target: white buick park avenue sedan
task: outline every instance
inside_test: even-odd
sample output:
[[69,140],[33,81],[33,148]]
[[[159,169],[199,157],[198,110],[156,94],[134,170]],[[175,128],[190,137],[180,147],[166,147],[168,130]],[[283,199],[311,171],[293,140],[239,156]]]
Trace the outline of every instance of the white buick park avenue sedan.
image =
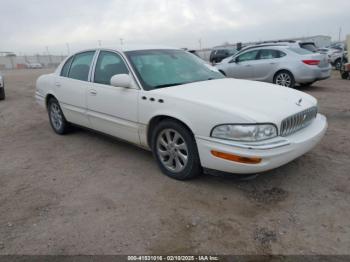
[[37,81],[36,100],[47,109],[50,122],[54,131],[61,135],[67,133],[72,124],[95,130],[132,143],[152,151],[163,173],[172,178],[183,180],[193,178],[205,169],[238,174],[255,174],[279,167],[301,156],[312,149],[323,137],[327,128],[327,119],[318,113],[317,100],[308,94],[288,88],[266,83],[226,78],[215,69],[192,54],[182,50],[162,48],[137,48],[120,51],[111,49],[97,49],[80,52],[69,57],[51,74],[41,76]]

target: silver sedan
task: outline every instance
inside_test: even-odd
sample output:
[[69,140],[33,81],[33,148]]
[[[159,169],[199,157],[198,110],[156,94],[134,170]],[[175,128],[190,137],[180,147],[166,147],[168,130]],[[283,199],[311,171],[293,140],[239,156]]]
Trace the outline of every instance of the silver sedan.
[[307,50],[295,47],[280,45],[268,45],[266,46],[261,46],[249,47],[235,55],[225,59],[221,63],[216,65],[217,69],[226,76],[236,78],[253,80],[273,83],[284,86],[293,88],[297,83],[303,86],[310,85],[317,81],[329,78],[331,74],[331,66],[326,55],[318,53],[313,53]]

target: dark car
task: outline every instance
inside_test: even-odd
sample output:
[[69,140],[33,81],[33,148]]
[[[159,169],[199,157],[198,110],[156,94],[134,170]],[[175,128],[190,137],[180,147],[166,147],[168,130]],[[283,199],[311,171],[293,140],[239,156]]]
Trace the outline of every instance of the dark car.
[[216,49],[212,50],[211,54],[210,55],[210,62],[213,63],[219,63],[224,59],[230,56],[234,56],[233,55],[238,52],[237,51],[236,49],[231,49],[225,48],[221,49]]
[[349,79],[350,75],[350,72],[349,67],[350,67],[348,63],[348,59],[347,52],[344,52],[342,59],[340,70],[340,72],[342,79]]
[[4,100],[5,98],[4,82],[3,76],[0,74],[0,100]]

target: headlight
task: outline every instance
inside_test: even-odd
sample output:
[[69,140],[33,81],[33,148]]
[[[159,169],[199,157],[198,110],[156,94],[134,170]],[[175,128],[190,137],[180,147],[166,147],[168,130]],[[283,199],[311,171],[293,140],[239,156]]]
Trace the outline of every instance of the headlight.
[[242,125],[228,124],[226,125],[222,125],[215,127],[212,131],[211,136],[214,138],[224,139],[231,140],[249,142],[260,141],[273,138],[277,136],[277,127],[272,124],[266,124],[246,125]]

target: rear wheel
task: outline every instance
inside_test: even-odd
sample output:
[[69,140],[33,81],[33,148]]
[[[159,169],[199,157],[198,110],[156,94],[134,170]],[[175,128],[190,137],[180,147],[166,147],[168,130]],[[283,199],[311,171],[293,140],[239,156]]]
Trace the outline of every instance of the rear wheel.
[[163,173],[172,178],[180,180],[187,180],[195,177],[202,173],[202,169],[197,148],[194,137],[186,127],[180,123],[172,120],[165,120],[158,125],[153,132],[152,139],[152,150],[159,166]]
[[275,75],[274,80],[274,82],[275,84],[291,88],[294,88],[295,84],[295,80],[294,77],[289,71],[283,70],[284,71],[280,71]]
[[335,68],[336,70],[340,70],[341,66],[342,66],[342,62],[340,58],[338,58],[334,63]]
[[64,116],[58,101],[54,98],[50,98],[48,102],[48,112],[51,126],[56,133],[60,135],[66,134],[69,130],[70,126],[68,122],[66,120]]
[[342,72],[341,75],[342,79],[349,79],[349,72]]

